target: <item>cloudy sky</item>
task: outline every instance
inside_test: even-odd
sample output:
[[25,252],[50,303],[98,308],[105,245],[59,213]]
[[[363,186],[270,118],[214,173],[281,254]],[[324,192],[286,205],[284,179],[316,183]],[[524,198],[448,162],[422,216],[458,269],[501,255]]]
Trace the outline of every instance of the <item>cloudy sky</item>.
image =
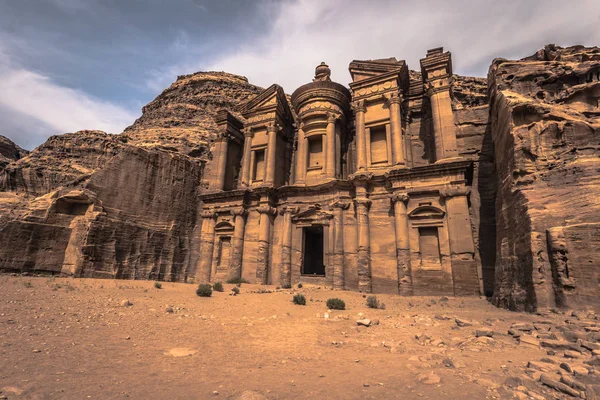
[[324,60],[331,66],[333,79],[347,85],[350,78],[346,68],[352,59],[368,59],[394,56],[406,60],[411,68],[418,69],[418,61],[429,48],[443,46],[452,52],[455,72],[464,75],[484,76],[493,57],[518,58],[532,54],[546,43],[600,45],[600,0],[255,0],[0,0],[0,134],[31,150],[51,135],[85,129],[98,129],[118,134],[141,114],[141,109],[180,75],[203,70],[222,70],[247,76],[252,83],[265,87],[275,82],[290,93],[298,86],[311,80],[316,64]]

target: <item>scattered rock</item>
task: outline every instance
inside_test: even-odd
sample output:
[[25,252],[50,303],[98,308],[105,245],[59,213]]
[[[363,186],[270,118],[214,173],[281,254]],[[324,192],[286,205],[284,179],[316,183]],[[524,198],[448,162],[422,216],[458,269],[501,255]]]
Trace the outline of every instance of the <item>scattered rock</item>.
[[133,306],[133,303],[126,299],[127,300],[123,300],[120,302],[120,306],[125,307],[129,307]]
[[174,311],[173,307],[169,306],[168,305],[165,309],[165,312],[168,313],[174,313]]
[[436,374],[433,372],[429,372],[431,373],[426,373],[418,374],[416,378],[417,381],[424,384],[433,385],[438,384],[441,382],[441,378]]
[[542,374],[540,378],[540,382],[556,390],[574,397],[580,397],[580,392],[574,389],[569,386],[554,379],[548,374]]
[[454,362],[449,358],[447,358],[442,361],[442,362],[445,367],[450,368],[455,368]]
[[477,329],[475,332],[475,336],[478,337],[493,337],[494,333],[494,331],[490,329],[484,328],[480,329]]
[[455,323],[456,321],[457,326],[462,327],[466,327],[473,326],[473,322],[469,320],[459,318],[455,318]]
[[367,319],[360,319],[362,320],[357,320],[356,322],[358,326],[362,326],[369,327],[371,324],[371,320]]

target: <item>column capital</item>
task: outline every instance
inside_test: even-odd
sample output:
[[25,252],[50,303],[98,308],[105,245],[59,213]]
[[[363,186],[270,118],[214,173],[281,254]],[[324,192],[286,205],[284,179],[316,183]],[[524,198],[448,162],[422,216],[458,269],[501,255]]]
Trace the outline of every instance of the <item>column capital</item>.
[[409,200],[409,195],[405,193],[400,193],[398,194],[393,194],[390,198],[393,204],[394,203],[399,202],[399,201],[405,203]]
[[335,122],[339,117],[339,115],[337,115],[334,113],[327,113],[327,122],[330,123],[335,123]]
[[469,187],[465,186],[461,187],[445,187],[441,189],[440,190],[440,196],[443,198],[447,198],[461,196],[466,196],[470,194],[471,190]]
[[230,210],[231,214],[235,216],[245,216],[247,213],[247,209],[243,207],[235,207]]
[[365,183],[365,184],[369,181],[374,177],[374,174],[370,172],[357,172],[349,176],[349,179],[357,183]]
[[398,92],[393,92],[388,94],[385,98],[389,105],[394,104],[399,104],[400,106],[404,100],[403,92],[402,89],[399,89]]
[[295,214],[299,212],[299,207],[291,206],[282,206],[279,212],[280,215],[284,215],[286,214],[290,215]]
[[351,104],[352,108],[353,109],[355,113],[364,112],[362,113],[366,112],[366,105],[364,100],[358,100],[360,101],[356,101]]
[[345,210],[349,208],[351,203],[352,202],[348,201],[338,200],[332,204],[332,208],[334,209],[338,209]]
[[450,90],[450,83],[444,84],[439,86],[435,86],[433,85],[432,81],[428,81],[424,83],[425,93],[428,97],[430,97],[436,94],[446,91]]
[[252,129],[248,127],[242,129],[242,132],[246,138],[253,138],[254,134],[252,131]]
[[372,201],[366,198],[358,198],[354,199],[355,206],[363,206],[367,208],[367,209],[371,207]]
[[281,129],[280,125],[275,122],[270,122],[272,123],[268,123],[266,127],[268,133],[269,132],[277,132]]
[[206,219],[210,219],[210,218],[214,219],[216,217],[216,213],[214,211],[210,210],[205,210],[207,211],[202,211],[201,216],[202,218]]
[[257,208],[257,210],[260,214],[264,214],[275,215],[277,212],[278,211],[274,208],[270,206],[261,206]]

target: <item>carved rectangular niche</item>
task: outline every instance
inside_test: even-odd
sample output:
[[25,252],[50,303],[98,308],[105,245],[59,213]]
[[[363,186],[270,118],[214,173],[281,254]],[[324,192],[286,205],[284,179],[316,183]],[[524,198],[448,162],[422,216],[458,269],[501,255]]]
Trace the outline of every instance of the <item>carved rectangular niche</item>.
[[217,270],[219,271],[223,270],[227,270],[229,263],[231,252],[231,236],[220,236],[219,239],[217,257]]
[[323,139],[323,135],[319,135],[308,138],[308,170],[313,170],[322,169],[324,164]]
[[370,128],[370,151],[371,165],[384,165],[388,164],[388,143],[387,138],[386,125],[378,125]]
[[263,181],[265,173],[265,148],[259,149],[253,151],[253,155],[252,180],[255,181]]
[[438,227],[418,227],[419,237],[419,247],[421,255],[421,268],[425,270],[441,270],[441,262]]

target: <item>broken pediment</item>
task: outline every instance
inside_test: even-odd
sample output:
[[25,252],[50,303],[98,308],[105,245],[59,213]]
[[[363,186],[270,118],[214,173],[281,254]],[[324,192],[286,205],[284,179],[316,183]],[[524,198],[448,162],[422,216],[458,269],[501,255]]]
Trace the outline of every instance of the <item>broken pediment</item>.
[[366,79],[389,73],[399,73],[404,69],[406,69],[406,64],[404,60],[399,61],[394,57],[392,58],[369,60],[355,60],[350,63],[349,70],[353,82],[357,82]]
[[273,84],[254,98],[250,100],[242,106],[240,111],[244,117],[250,120],[256,115],[267,114],[275,112],[275,116],[279,116],[281,121],[292,121],[292,114],[283,88],[277,84]]

